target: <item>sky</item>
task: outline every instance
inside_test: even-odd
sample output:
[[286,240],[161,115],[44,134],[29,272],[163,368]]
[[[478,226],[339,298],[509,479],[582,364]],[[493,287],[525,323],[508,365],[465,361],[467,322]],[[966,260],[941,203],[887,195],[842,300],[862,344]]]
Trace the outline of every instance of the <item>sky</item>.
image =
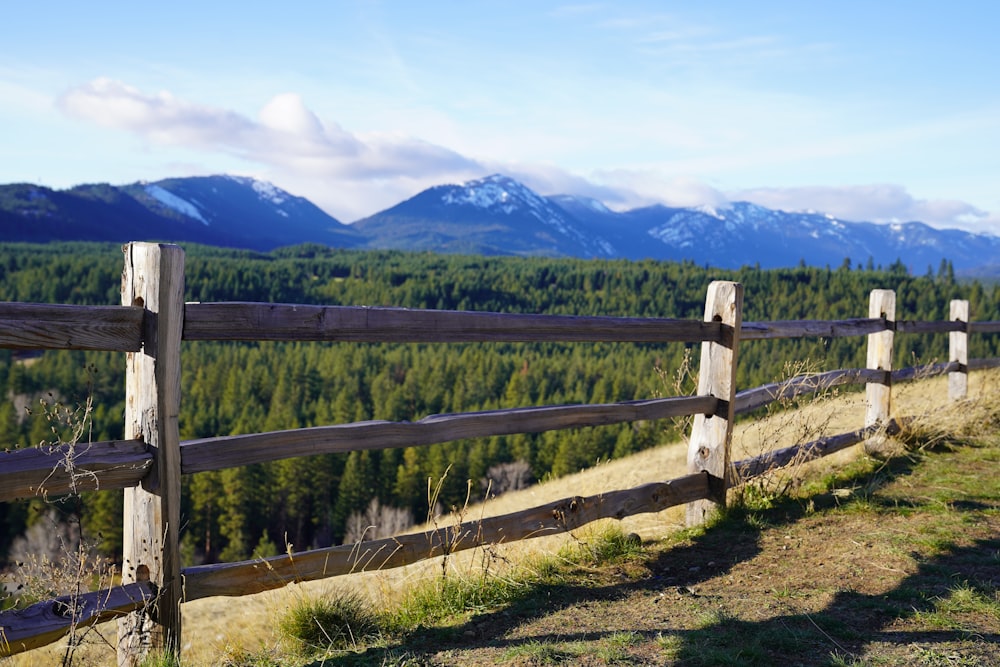
[[429,187],[503,172],[544,195],[571,194],[593,197],[617,210],[653,204],[720,207],[743,200],[788,211],[814,210],[849,220],[912,221],[1000,235],[1000,41],[1000,2],[718,0],[710,3],[627,0],[608,2],[340,1],[124,3],[37,0],[5,4],[0,23],[0,183],[30,182],[61,189],[82,183],[124,183],[223,173],[256,177],[311,200],[339,220],[350,223],[389,207]]

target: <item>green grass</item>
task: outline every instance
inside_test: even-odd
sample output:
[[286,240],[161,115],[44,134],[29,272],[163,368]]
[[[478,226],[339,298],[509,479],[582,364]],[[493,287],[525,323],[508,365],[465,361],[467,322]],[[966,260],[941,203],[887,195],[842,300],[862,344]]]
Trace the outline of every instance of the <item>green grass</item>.
[[631,533],[625,533],[617,522],[599,524],[580,533],[573,542],[568,543],[559,550],[558,557],[569,563],[580,565],[596,565],[613,563],[641,556],[645,553],[639,536]]
[[398,607],[390,613],[389,626],[399,632],[436,623],[448,618],[455,620],[510,604],[530,594],[535,578],[525,570],[508,573],[504,576],[491,574],[451,575],[423,581],[406,591]]
[[358,645],[380,634],[382,622],[361,595],[346,591],[332,591],[324,595],[303,596],[294,602],[278,619],[278,627],[281,634],[292,644],[294,652],[301,655],[311,655],[332,649],[341,649]]

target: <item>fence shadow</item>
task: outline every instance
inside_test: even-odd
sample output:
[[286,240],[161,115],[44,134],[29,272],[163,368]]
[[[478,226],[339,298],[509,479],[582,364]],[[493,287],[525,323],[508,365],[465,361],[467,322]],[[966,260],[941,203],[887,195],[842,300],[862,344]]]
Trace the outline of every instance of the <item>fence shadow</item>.
[[[914,664],[921,664],[930,656],[954,652],[954,645],[970,639],[970,632],[962,627],[946,627],[930,632],[908,632],[904,621],[920,614],[933,614],[938,603],[956,592],[992,598],[1000,584],[997,558],[1000,553],[1000,538],[986,536],[961,546],[952,542],[939,546],[939,555],[924,561],[890,590],[870,595],[844,585],[821,610],[807,613],[796,610],[793,600],[781,603],[763,620],[741,620],[711,609],[722,595],[702,595],[700,585],[731,572],[737,565],[751,561],[763,552],[762,532],[797,523],[816,509],[851,501],[840,494],[824,493],[796,501],[785,501],[761,513],[734,507],[722,520],[680,546],[661,551],[644,563],[649,574],[639,579],[597,586],[556,584],[536,585],[528,596],[503,609],[479,615],[457,627],[417,629],[396,645],[358,655],[326,658],[325,665],[394,664],[390,658],[401,653],[418,661],[444,651],[486,647],[505,650],[533,642],[563,645],[577,641],[592,641],[613,635],[616,630],[575,631],[571,626],[531,636],[510,637],[517,629],[570,608],[627,600],[649,605],[650,615],[655,616],[655,604],[677,604],[686,598],[704,609],[703,620],[693,629],[651,624],[631,632],[670,646],[671,660],[677,664],[817,665],[848,664],[867,647],[884,643],[898,655],[902,646],[912,654]],[[875,475],[861,473],[855,478],[840,478],[842,488],[856,488],[863,502],[879,505],[885,502],[875,491],[887,483],[910,474],[917,458],[905,456],[888,461]],[[971,658],[982,664],[1000,664],[1000,633],[978,634]],[[953,510],[973,513],[997,509],[993,502],[952,503]],[[796,567],[793,554],[782,567]],[[921,501],[916,499],[907,509],[919,509]]]

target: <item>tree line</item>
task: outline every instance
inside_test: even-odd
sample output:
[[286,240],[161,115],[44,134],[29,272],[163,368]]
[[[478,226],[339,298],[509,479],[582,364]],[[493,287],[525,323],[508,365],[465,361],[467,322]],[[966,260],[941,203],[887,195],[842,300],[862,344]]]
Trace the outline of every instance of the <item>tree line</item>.
[[[190,301],[250,301],[588,315],[702,318],[707,285],[718,278],[745,284],[745,321],[865,317],[870,289],[895,289],[899,319],[945,320],[951,298],[969,299],[974,320],[1000,320],[1000,292],[975,282],[957,283],[948,263],[915,277],[899,262],[887,268],[854,266],[725,271],[683,262],[491,257],[343,250],[307,244],[265,254],[194,246],[186,248],[186,298]],[[672,380],[697,346],[678,344],[472,344],[242,343],[188,342],[182,352],[181,438],[188,439],[370,420],[417,420],[427,415],[535,405],[612,402],[675,394]],[[643,422],[597,428],[464,440],[428,446],[293,459],[190,475],[183,480],[183,543],[188,563],[236,560],[283,550],[287,543],[299,549],[340,543],[374,506],[422,519],[431,510],[427,480],[441,488],[434,500],[446,508],[480,496],[492,476],[495,492],[511,482],[500,479],[517,469],[520,480],[556,477],[659,444],[676,435],[670,423]],[[69,439],[82,419],[87,426],[79,437],[97,441],[123,437],[124,354],[64,351],[30,355],[4,350],[0,352],[0,381],[6,380],[6,399],[0,407],[0,443],[9,448]],[[101,244],[10,245],[0,249],[0,300],[105,305],[120,302],[121,250]],[[741,347],[737,386],[750,387],[781,379],[786,360],[809,360],[824,369],[864,366],[864,338],[752,341]],[[115,559],[121,548],[121,492],[86,493],[71,506],[89,535],[101,535],[97,549]],[[900,337],[896,350],[898,367],[947,359],[947,335]],[[41,517],[44,500],[0,504],[0,545],[8,545]],[[970,342],[972,356],[997,356],[996,336],[975,336]]]

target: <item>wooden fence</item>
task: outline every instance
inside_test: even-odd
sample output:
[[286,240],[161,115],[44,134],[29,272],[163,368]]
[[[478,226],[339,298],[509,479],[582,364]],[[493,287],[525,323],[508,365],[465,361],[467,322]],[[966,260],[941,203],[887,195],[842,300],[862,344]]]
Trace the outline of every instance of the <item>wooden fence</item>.
[[[493,542],[507,542],[568,531],[601,518],[618,518],[686,504],[688,523],[697,524],[726,500],[726,489],[794,460],[819,457],[862,442],[873,442],[888,429],[892,384],[914,378],[948,373],[950,399],[965,398],[968,370],[1000,366],[1000,359],[968,360],[969,333],[999,333],[1000,322],[969,322],[968,301],[952,301],[949,322],[897,321],[893,291],[873,290],[867,318],[833,321],[742,322],[742,285],[717,281],[708,288],[704,320],[557,316],[255,303],[184,303],[184,254],[177,246],[137,243],[126,245],[121,306],[104,307],[0,303],[0,348],[109,350],[127,352],[125,439],[50,449],[29,448],[0,454],[0,501],[85,490],[125,490],[122,584],[108,590],[45,601],[21,610],[0,613],[0,656],[48,645],[76,626],[117,618],[119,626],[118,664],[134,665],[153,648],[180,651],[182,602],[212,596],[238,596],[351,572],[395,567]],[[181,568],[179,546],[181,475],[315,454],[423,445],[461,439],[593,426],[694,415],[688,453],[689,474],[676,479],[563,500],[509,514],[432,531],[241,562]],[[414,422],[370,421],[285,431],[179,441],[181,342],[187,340],[418,342],[532,341],[702,343],[697,395],[593,405],[556,405],[430,416]],[[729,461],[733,417],[784,399],[850,383],[866,386],[866,427],[737,462]],[[830,371],[736,392],[737,351],[742,341],[806,337],[829,337],[868,336],[867,368]],[[919,368],[892,370],[892,348],[895,333],[949,333],[950,361]]]

